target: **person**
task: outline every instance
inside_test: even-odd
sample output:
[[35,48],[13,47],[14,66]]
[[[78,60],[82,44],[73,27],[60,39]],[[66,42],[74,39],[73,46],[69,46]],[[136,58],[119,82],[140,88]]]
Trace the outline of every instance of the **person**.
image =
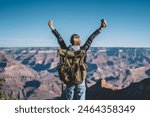
[[[100,27],[89,36],[87,40],[83,46],[80,46],[81,42],[80,37],[78,34],[73,34],[70,39],[70,41],[71,45],[67,46],[64,41],[60,34],[58,32],[54,27],[53,25],[53,21],[51,20],[49,20],[48,24],[53,33],[57,39],[58,42],[61,48],[64,49],[76,51],[81,49],[82,50],[87,51],[89,48],[95,37],[100,33],[101,33],[102,29],[106,27],[107,25],[106,20],[102,19],[101,22],[101,23]],[[66,98],[67,100],[71,100],[75,99],[76,100],[85,100],[86,90],[86,84],[84,79],[83,82],[81,84],[77,85],[66,85]]]

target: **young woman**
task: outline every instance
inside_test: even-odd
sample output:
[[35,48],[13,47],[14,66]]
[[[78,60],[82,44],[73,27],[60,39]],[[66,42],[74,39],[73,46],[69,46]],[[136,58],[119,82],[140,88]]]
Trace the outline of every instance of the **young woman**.
[[[103,18],[101,21],[101,24],[99,28],[91,34],[83,46],[80,45],[81,39],[80,41],[80,36],[77,34],[73,34],[70,39],[70,41],[71,45],[67,46],[66,45],[63,39],[56,29],[55,29],[53,25],[53,21],[51,19],[48,23],[49,26],[53,33],[56,37],[59,44],[62,49],[66,49],[76,51],[80,49],[83,50],[87,51],[89,48],[94,39],[102,30],[102,29],[106,27],[107,25],[106,21]],[[86,90],[85,79],[81,84],[77,85],[67,85],[66,90],[66,99],[69,100],[74,100],[72,99],[81,100],[85,100],[85,94]],[[86,59],[85,57],[85,61],[86,63]]]

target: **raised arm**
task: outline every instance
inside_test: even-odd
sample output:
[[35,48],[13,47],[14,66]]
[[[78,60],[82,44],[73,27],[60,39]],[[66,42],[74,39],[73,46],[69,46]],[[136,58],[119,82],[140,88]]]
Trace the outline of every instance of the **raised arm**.
[[106,27],[107,25],[107,24],[106,20],[102,19],[101,22],[101,24],[99,28],[94,32],[90,35],[85,43],[81,48],[82,49],[87,51],[89,48],[95,37],[100,33],[101,33],[102,29]]
[[57,40],[59,44],[62,49],[66,49],[67,47],[63,39],[56,29],[55,29],[53,25],[53,21],[51,19],[48,23],[48,25],[57,39]]

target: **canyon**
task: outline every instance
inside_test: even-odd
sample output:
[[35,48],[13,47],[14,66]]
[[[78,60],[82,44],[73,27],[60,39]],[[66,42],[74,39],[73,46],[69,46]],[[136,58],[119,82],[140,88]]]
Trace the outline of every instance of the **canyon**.
[[[91,100],[108,99],[150,99],[150,48],[117,48],[91,47],[87,53],[87,66],[88,64],[86,83],[87,88],[86,99]],[[42,100],[63,99],[64,92],[65,86],[60,80],[57,71],[57,67],[59,64],[59,56],[57,53],[57,47],[34,47],[30,48],[0,48],[0,78],[6,80],[1,87],[1,89],[7,97],[15,98],[21,100],[38,100],[36,99]]]

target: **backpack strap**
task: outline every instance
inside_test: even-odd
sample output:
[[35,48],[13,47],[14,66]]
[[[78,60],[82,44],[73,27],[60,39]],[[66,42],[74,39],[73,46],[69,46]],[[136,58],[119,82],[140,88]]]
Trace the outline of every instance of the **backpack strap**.
[[81,51],[82,57],[80,59],[79,64],[82,65],[85,57],[85,51]]
[[[67,62],[69,67],[71,67],[71,65],[68,59],[67,58],[67,54],[69,50],[66,50],[66,52],[64,58],[65,59],[66,59],[66,62]],[[64,60],[64,61],[65,61],[65,60]]]

